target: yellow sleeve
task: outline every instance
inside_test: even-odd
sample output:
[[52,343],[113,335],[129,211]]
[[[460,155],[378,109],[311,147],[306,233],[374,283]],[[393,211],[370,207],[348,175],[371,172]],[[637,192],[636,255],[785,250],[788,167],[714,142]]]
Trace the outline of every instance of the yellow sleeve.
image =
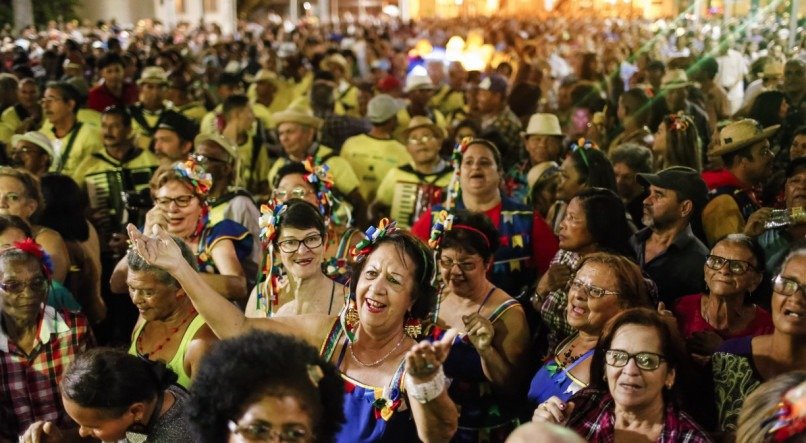
[[342,194],[346,196],[359,187],[359,180],[349,163],[345,159],[335,156],[327,160],[325,163],[329,165],[334,177],[334,185]]
[[391,208],[394,195],[394,189],[398,179],[398,169],[396,168],[389,171],[382,180],[377,190],[376,194],[375,201]]
[[210,111],[204,115],[201,121],[200,128],[200,133],[209,134],[216,132],[216,111]]
[[702,218],[703,226],[708,244],[709,246],[713,246],[718,240],[730,234],[743,232],[745,221],[737,204],[730,195],[725,194],[716,197],[707,204],[703,211]]
[[268,178],[269,190],[271,191],[273,190],[275,178],[280,168],[285,165],[288,161],[284,158],[280,158],[275,161],[271,166],[269,170],[267,180]]

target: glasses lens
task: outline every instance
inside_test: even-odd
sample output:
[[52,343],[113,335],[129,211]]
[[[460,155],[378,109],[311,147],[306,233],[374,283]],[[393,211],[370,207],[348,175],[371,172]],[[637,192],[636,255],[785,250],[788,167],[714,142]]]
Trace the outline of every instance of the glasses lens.
[[287,240],[279,243],[280,250],[287,253],[292,253],[297,251],[301,242],[298,240]]
[[789,296],[793,295],[797,291],[799,287],[798,283],[794,281],[779,275],[774,278],[773,283],[773,289],[774,291],[784,295]]
[[606,363],[611,366],[617,367],[621,367],[625,366],[629,358],[628,354],[622,351],[612,350],[608,350],[605,355],[606,359]]
[[316,248],[322,245],[322,236],[320,235],[311,235],[313,236],[306,237],[303,241],[306,247],[310,248],[311,249]]
[[303,198],[306,194],[307,196],[307,190],[301,187],[296,187],[298,188],[294,188],[291,192],[291,196],[294,198]]
[[737,261],[731,260],[729,266],[731,273],[736,274],[743,274],[749,270],[749,264],[741,261]]
[[654,370],[659,366],[660,362],[659,356],[653,354],[647,353],[640,353],[635,356],[635,360],[638,367],[645,370]]
[[274,198],[279,200],[283,200],[286,198],[287,194],[288,193],[284,190],[280,189],[275,189],[273,192],[273,196]]
[[193,198],[193,196],[189,195],[185,195],[187,196],[176,197],[178,198],[174,199],[179,207],[184,207],[188,206]]
[[717,256],[709,255],[706,261],[706,265],[710,268],[714,270],[718,270],[722,268],[723,267],[725,263],[725,259],[722,258]]
[[2,283],[2,288],[5,292],[13,294],[19,293],[24,290],[25,286],[22,282],[16,281],[10,281]]

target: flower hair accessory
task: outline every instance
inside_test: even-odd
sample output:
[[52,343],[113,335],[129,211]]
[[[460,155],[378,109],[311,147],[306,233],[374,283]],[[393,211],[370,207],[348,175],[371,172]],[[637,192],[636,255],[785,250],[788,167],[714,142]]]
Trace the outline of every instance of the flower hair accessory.
[[379,240],[396,231],[397,231],[396,222],[392,221],[390,222],[388,218],[382,218],[377,227],[371,226],[364,233],[365,238],[355,245],[350,254],[355,258],[356,263],[362,260],[372,251]]
[[428,244],[432,249],[438,249],[446,232],[451,230],[454,219],[454,215],[443,209],[437,216],[430,233]]
[[455,145],[451,155],[451,166],[454,169],[447,188],[447,195],[444,207],[449,211],[451,210],[460,197],[461,193],[460,183],[461,167],[463,156],[472,140],[472,137],[466,137]]
[[766,441],[777,442],[783,442],[806,431],[806,381],[787,391],[773,412],[771,417],[764,421],[761,425],[765,427],[771,423],[767,433]]
[[186,179],[192,187],[194,193],[198,196],[206,198],[209,193],[212,186],[212,175],[204,170],[205,169],[192,158],[189,158],[183,162],[176,162],[173,166],[173,170],[179,175]]
[[690,124],[691,120],[687,117],[681,112],[677,114],[671,114],[667,117],[669,125],[668,126],[668,130],[673,131],[683,131],[687,130]]
[[268,205],[261,205],[259,223],[259,238],[261,242],[263,255],[257,279],[257,310],[266,312],[266,317],[271,316],[273,308],[278,302],[279,274],[279,268],[274,265],[274,242],[276,238],[281,216],[287,208],[285,204],[277,203]]
[[[330,166],[321,162],[321,159],[310,156],[303,161],[304,168],[309,172],[305,177],[305,180],[312,184],[316,190],[317,199],[320,213],[328,224],[335,215],[333,209],[334,205],[339,202],[335,197],[332,191],[334,184],[334,180],[333,175],[330,171]],[[340,224],[338,220],[332,220]],[[349,224],[349,218],[346,224]]]
[[13,242],[13,249],[16,249],[36,258],[40,262],[42,271],[46,278],[50,279],[53,273],[54,266],[50,255],[37,243],[30,237],[21,241]]
[[589,161],[585,150],[592,149],[599,149],[598,145],[594,142],[590,140],[583,137],[583,138],[578,139],[576,143],[573,143],[570,147],[570,151],[571,153],[579,151],[580,155],[581,156],[586,167],[590,167]]

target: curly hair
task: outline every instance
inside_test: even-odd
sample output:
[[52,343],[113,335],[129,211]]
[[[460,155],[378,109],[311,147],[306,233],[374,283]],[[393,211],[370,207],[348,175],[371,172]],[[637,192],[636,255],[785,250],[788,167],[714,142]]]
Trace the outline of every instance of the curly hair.
[[[187,411],[195,441],[205,443],[216,443],[227,441],[229,433],[228,422],[238,420],[248,406],[266,397],[293,396],[311,415],[316,442],[331,442],[345,420],[343,409],[343,383],[336,367],[322,359],[313,347],[292,337],[260,331],[253,331],[247,334],[218,343],[206,356],[202,362],[193,385]],[[312,369],[324,376],[316,382],[310,375]]]

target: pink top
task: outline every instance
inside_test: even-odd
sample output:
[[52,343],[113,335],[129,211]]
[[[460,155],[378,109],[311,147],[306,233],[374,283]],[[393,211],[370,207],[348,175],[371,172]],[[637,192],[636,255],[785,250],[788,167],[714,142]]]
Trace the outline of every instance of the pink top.
[[684,338],[690,338],[695,332],[714,331],[724,339],[770,334],[773,330],[773,326],[770,313],[763,309],[754,305],[754,318],[743,330],[730,334],[726,334],[713,328],[703,317],[701,313],[701,301],[704,294],[695,294],[682,297],[677,300],[673,309],[674,314],[677,319],[680,331]]

